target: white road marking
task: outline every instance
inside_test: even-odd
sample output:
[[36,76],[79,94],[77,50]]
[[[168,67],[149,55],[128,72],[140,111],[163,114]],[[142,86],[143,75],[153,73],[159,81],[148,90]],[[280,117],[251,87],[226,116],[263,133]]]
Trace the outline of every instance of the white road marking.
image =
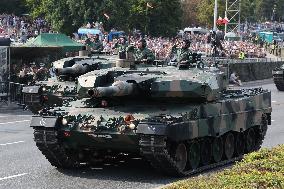
[[271,120],[273,122],[276,120]]
[[23,143],[26,141],[18,141],[16,142],[7,143],[3,144],[0,144],[0,146],[5,146],[14,144]]
[[[18,117],[31,117],[33,115],[15,115]],[[14,115],[1,115],[0,118],[10,117]]]
[[29,174],[27,173],[21,173],[23,174],[14,175],[1,178],[0,177],[0,181],[9,179],[18,177],[23,176]]
[[272,103],[276,103],[278,101],[272,101]]
[[20,120],[22,121],[18,121],[8,122],[0,123],[0,125],[3,125],[16,123],[27,122],[32,121],[30,120]]

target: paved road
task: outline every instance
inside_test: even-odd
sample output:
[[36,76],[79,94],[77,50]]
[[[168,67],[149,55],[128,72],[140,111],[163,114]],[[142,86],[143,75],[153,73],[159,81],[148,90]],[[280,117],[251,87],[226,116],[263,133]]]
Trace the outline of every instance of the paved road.
[[[127,163],[122,163],[118,165],[105,165],[101,167],[95,167],[91,169],[84,169],[76,172],[72,171],[66,171],[58,170],[50,165],[41,153],[36,147],[33,138],[32,130],[29,126],[30,115],[24,115],[26,112],[19,111],[10,113],[2,110],[0,114],[0,189],[5,189],[9,188],[14,189],[49,189],[60,188],[64,189],[93,188],[105,189],[114,188],[138,188],[142,189],[155,188],[174,181],[177,179],[162,176],[157,173],[146,163],[139,160],[133,160]],[[284,108],[284,92],[278,92],[273,84],[266,81],[258,84],[272,91],[273,107],[272,124],[269,128],[264,142],[262,147],[271,147],[284,143],[284,127],[280,124],[284,122],[284,118],[283,114]]]

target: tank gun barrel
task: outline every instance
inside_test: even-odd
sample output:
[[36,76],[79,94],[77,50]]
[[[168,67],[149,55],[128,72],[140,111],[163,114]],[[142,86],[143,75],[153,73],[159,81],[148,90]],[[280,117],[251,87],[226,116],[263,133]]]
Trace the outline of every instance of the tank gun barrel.
[[88,92],[88,95],[92,97],[104,97],[121,96],[125,96],[130,95],[133,93],[134,89],[134,85],[133,83],[129,83],[125,81],[117,81],[113,83],[112,86],[106,87],[99,87],[92,89],[91,88]]
[[57,76],[63,75],[78,76],[79,76],[95,69],[95,66],[89,65],[88,64],[84,65],[75,64],[75,65],[71,66],[73,67],[59,68],[55,69],[55,72]]

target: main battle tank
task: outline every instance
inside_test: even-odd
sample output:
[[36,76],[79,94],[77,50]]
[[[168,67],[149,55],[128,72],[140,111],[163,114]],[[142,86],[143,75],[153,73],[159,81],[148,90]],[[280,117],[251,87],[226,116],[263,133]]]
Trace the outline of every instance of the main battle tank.
[[108,58],[92,57],[73,57],[62,59],[53,63],[53,69],[55,73],[55,77],[48,78],[48,81],[40,81],[36,83],[32,86],[28,86],[24,87],[22,91],[24,95],[25,99],[25,105],[34,113],[36,113],[43,108],[57,106],[62,106],[64,102],[75,99],[77,98],[76,85],[76,81],[79,76],[94,70],[104,69],[109,68],[113,66],[113,61]]
[[79,100],[71,101],[65,106],[51,109],[33,117],[30,125],[34,130],[34,139],[38,148],[52,165],[59,168],[72,168],[84,165],[88,165],[110,156],[115,158],[125,154],[142,157],[148,160],[154,168],[163,173],[176,176],[185,176],[238,160],[246,153],[259,149],[264,138],[267,128],[271,123],[271,93],[261,88],[247,89],[234,88],[227,90],[228,80],[226,69],[213,67],[181,69],[170,66],[163,67],[143,67],[131,70],[125,68],[100,70],[92,71],[92,77],[79,77],[78,82],[81,87],[81,94],[89,96]]
[[280,66],[282,67],[277,68],[272,71],[273,79],[276,86],[279,91],[284,91],[284,65]]

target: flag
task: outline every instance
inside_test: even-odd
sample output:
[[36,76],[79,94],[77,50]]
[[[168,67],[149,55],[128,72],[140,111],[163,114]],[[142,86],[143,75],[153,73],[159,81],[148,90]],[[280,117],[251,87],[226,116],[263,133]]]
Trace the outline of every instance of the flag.
[[223,24],[228,24],[229,22],[229,20],[226,16],[223,20]]
[[107,14],[105,13],[103,14],[107,19],[108,21],[110,18],[111,17]]
[[216,22],[218,26],[219,25],[222,25],[223,20],[219,15],[219,17]]
[[147,3],[147,7],[152,8],[154,8],[148,1]]

